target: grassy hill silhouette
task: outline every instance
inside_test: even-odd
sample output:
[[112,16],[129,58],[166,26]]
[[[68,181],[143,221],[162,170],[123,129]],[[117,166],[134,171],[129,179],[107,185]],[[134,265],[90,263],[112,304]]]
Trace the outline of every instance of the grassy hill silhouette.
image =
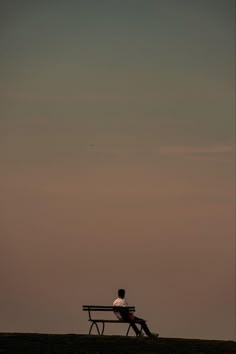
[[22,333],[0,333],[0,354],[76,354],[80,353],[87,354],[95,353],[99,354],[106,353],[119,353],[152,354],[156,353],[161,354],[219,354],[231,354],[236,353],[236,341],[211,340],[189,339],[165,338],[152,339],[146,337],[140,338],[136,337],[114,336],[106,336],[70,334],[44,334]]

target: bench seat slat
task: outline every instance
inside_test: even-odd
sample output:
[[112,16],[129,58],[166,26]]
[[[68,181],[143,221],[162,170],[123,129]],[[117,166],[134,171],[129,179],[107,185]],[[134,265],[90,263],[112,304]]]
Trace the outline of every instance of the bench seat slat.
[[112,320],[96,319],[90,319],[87,321],[93,322],[97,322],[101,323],[99,322],[110,323],[130,323],[129,321],[119,320]]
[[[117,306],[113,305],[109,306],[103,306],[87,305],[83,305],[83,308],[98,308],[102,310],[105,309],[112,309],[114,307],[127,307],[125,306]],[[133,306],[126,306],[129,307],[135,307]]]

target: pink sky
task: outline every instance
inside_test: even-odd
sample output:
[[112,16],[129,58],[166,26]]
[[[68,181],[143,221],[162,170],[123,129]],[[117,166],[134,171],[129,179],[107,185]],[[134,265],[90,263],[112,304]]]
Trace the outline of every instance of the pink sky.
[[[87,316],[80,310],[83,304],[111,304],[119,287],[127,288],[127,302],[137,306],[137,314],[147,319],[151,329],[165,337],[235,339],[235,44],[235,2],[212,0],[198,1],[164,0],[101,2],[77,2],[70,1],[54,3],[4,2],[0,16],[1,31],[0,134],[1,184],[0,243],[0,332],[88,333]],[[111,328],[110,333],[121,333],[121,328]]]

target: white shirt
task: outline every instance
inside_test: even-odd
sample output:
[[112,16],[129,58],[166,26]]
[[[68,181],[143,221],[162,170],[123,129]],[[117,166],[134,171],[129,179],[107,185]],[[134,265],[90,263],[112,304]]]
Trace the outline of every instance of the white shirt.
[[[114,299],[113,306],[118,306],[127,307],[128,305],[127,301],[124,299],[118,297],[115,301]],[[122,320],[122,317],[120,313],[119,312],[115,312],[116,317],[120,320]]]

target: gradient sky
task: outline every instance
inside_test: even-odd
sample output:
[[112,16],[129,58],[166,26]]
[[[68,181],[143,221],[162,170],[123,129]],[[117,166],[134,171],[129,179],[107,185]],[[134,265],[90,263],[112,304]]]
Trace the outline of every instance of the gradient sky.
[[[120,0],[14,1],[2,0],[0,4],[0,148],[1,170],[0,257],[0,331],[67,333],[86,333],[88,329],[87,316],[80,310],[83,304],[111,304],[119,287],[127,288],[127,302],[137,306],[137,314],[147,319],[151,329],[165,337],[235,339],[235,62],[235,0]],[[125,328],[110,328],[111,333],[124,333]]]

